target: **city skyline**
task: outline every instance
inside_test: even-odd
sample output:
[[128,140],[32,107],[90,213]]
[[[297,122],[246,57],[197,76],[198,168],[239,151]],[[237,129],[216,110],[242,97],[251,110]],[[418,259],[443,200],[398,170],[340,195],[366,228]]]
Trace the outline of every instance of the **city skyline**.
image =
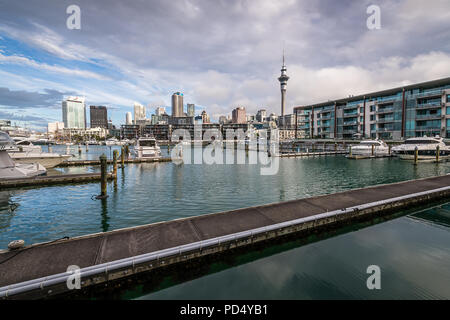
[[[44,128],[48,122],[61,121],[61,102],[67,96],[84,96],[89,105],[108,106],[108,115],[116,125],[123,123],[126,112],[133,112],[133,101],[138,101],[153,111],[156,106],[164,106],[170,114],[171,94],[178,91],[184,92],[187,102],[196,104],[196,114],[205,109],[214,121],[239,106],[244,106],[249,114],[255,114],[259,108],[266,108],[268,113],[280,113],[280,91],[278,77],[281,63],[280,54],[284,41],[290,76],[285,113],[290,114],[294,106],[447,77],[450,69],[450,48],[448,42],[439,40],[448,36],[450,5],[445,1],[431,1],[426,4],[418,1],[378,2],[381,9],[381,30],[369,30],[366,25],[368,1],[339,3],[324,1],[310,3],[306,1],[287,1],[283,2],[263,1],[253,2],[235,0],[223,7],[220,2],[212,4],[201,1],[187,1],[182,4],[152,2],[130,5],[125,11],[119,2],[97,3],[78,1],[82,14],[80,30],[69,30],[66,26],[68,2],[42,1],[25,5],[9,2],[3,3],[0,17],[0,118],[25,124],[31,128]],[[184,35],[182,41],[175,40],[180,32]],[[195,21],[205,21],[200,27]],[[134,21],[131,25],[124,21]],[[420,20],[420,26],[414,24]]]

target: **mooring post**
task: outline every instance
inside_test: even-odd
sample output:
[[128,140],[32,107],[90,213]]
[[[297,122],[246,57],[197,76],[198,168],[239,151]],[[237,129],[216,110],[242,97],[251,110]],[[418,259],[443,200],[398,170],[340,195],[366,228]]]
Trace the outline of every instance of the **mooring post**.
[[113,153],[113,174],[115,178],[116,180],[117,178],[117,162],[118,154],[118,150],[114,150]]
[[337,143],[335,143],[334,146],[334,151],[337,152]]
[[388,154],[391,155],[391,147],[392,147],[389,143],[388,150]]
[[98,197],[97,195],[97,199],[104,199],[108,197],[107,192],[107,158],[105,154],[102,154],[100,157],[101,171],[101,193]]
[[128,160],[129,156],[129,148],[127,143],[125,146],[125,151],[126,157]]
[[50,143],[48,146],[48,152],[51,153],[52,153],[52,146]]
[[352,157],[352,147],[350,144],[349,149],[349,156]]
[[416,145],[414,155],[414,164],[417,164],[418,162],[418,148]]
[[87,153],[89,150],[88,146],[88,142],[86,142],[85,147]]
[[78,144],[78,153],[81,154],[82,152],[81,148],[81,144]]
[[374,153],[375,145],[372,144],[371,149],[371,155],[374,156]]
[[437,164],[439,162],[440,152],[440,147],[438,144],[436,147],[436,160]]
[[121,158],[121,165],[123,169],[124,167],[124,148],[122,145],[121,150],[121,156],[120,154]]

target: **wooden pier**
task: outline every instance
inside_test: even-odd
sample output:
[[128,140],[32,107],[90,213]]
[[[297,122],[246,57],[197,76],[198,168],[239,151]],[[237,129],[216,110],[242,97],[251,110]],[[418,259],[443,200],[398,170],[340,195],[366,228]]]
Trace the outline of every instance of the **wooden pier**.
[[73,292],[68,289],[67,282],[71,274],[66,271],[70,265],[80,266],[81,290],[95,290],[96,285],[108,285],[153,271],[170,266],[184,266],[184,273],[194,261],[232,251],[234,249],[260,245],[289,236],[299,237],[306,234],[328,230],[347,224],[381,217],[407,208],[450,199],[450,175],[376,186],[309,198],[192,217],[73,238],[38,244],[11,251],[5,250],[0,252],[0,299],[43,298],[55,296],[60,297]]
[[317,152],[305,152],[285,153],[281,153],[276,156],[279,157],[305,157],[324,156],[330,156],[343,155],[348,153],[345,151],[319,151]]
[[[47,186],[54,185],[78,183],[82,183],[97,182],[101,180],[101,173],[88,173],[86,174],[67,174],[47,176],[40,176],[29,178],[14,179],[0,180],[0,190],[10,188],[33,187]],[[108,172],[107,179],[110,180],[114,179],[114,175]]]
[[[64,161],[56,167],[84,166],[89,166],[100,165],[100,160],[72,160],[68,161]],[[172,158],[168,157],[160,157],[158,158],[132,158],[124,159],[124,163],[128,164],[133,163],[144,163],[165,162],[170,162]],[[113,160],[108,158],[107,163],[109,164],[113,164]],[[120,163],[120,158],[118,161],[119,165]]]

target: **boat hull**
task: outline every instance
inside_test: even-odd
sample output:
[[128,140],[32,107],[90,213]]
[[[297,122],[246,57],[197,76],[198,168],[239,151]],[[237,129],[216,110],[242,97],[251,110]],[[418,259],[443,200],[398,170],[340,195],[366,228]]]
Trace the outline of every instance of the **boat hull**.
[[11,154],[11,158],[17,163],[27,164],[38,163],[48,169],[48,168],[52,168],[58,165],[64,161],[70,159],[71,155],[46,156],[37,155],[35,156],[25,156],[18,154]]

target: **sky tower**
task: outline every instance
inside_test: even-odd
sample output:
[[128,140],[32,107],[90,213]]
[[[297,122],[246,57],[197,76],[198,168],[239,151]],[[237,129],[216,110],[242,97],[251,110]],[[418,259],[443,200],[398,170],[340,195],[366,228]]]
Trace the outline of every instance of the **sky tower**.
[[284,116],[285,104],[285,100],[286,92],[287,82],[289,79],[289,78],[286,73],[287,70],[285,64],[284,49],[283,52],[283,64],[281,70],[281,75],[278,79],[280,83],[281,93],[281,116]]

